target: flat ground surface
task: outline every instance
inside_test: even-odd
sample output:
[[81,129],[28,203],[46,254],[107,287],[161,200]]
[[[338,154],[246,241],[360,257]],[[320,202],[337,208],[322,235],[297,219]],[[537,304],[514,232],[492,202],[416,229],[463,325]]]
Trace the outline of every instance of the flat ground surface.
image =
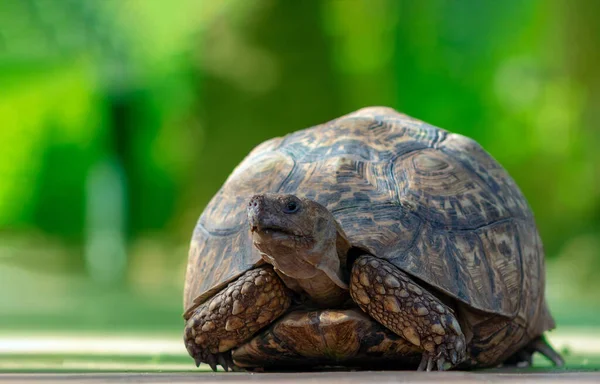
[[536,356],[534,368],[485,370],[474,372],[460,372],[424,373],[395,371],[357,372],[263,373],[239,373],[209,372],[207,366],[195,367],[184,348],[179,334],[162,335],[152,334],[74,334],[70,333],[46,334],[0,334],[0,382],[41,383],[82,382],[86,383],[117,382],[185,383],[189,382],[220,383],[260,382],[267,383],[305,383],[324,382],[328,383],[445,382],[600,382],[600,333],[598,329],[564,328],[550,334],[550,341],[564,356],[567,363],[565,368],[555,369],[540,356]]
[[157,383],[249,383],[253,382],[268,383],[379,383],[403,383],[408,382],[425,383],[456,382],[467,383],[540,382],[565,383],[600,382],[600,374],[588,372],[534,373],[481,373],[449,372],[439,373],[391,372],[330,372],[308,373],[273,373],[265,374],[229,373],[119,373],[35,374],[8,374],[0,375],[0,382],[33,383],[41,382],[46,383],[66,383],[70,382],[85,383],[117,382],[134,383],[140,382]]

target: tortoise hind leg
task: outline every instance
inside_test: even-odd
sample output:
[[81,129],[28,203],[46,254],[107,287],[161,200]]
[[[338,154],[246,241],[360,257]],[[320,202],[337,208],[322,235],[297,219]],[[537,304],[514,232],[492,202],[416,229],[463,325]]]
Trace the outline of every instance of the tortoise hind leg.
[[358,258],[352,269],[350,285],[350,294],[361,309],[387,328],[423,350],[422,359],[419,369],[430,371],[433,367],[443,371],[447,362],[454,366],[466,359],[466,350],[465,339],[458,322],[452,310],[431,293],[421,287],[409,276],[388,262],[371,256],[366,255]]
[[560,367],[564,366],[564,361],[561,355],[553,349],[553,348],[542,335],[532,341],[504,362],[504,365],[511,365],[528,367],[532,365],[533,355],[536,351],[540,353],[553,363],[556,367]]
[[291,295],[271,267],[261,267],[247,272],[211,298],[196,308],[186,323],[184,334],[184,339],[187,350],[198,366],[202,363],[208,363],[214,371],[219,363],[226,371],[230,368],[235,368],[231,358],[231,350],[249,340],[257,331],[271,323],[288,309],[291,303]]

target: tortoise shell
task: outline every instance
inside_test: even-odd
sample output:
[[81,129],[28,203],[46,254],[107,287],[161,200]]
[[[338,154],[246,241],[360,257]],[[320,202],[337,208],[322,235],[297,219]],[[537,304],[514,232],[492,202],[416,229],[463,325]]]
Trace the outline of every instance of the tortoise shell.
[[487,313],[519,318],[522,326],[538,330],[543,317],[548,317],[543,297],[544,281],[543,249],[530,207],[514,181],[500,165],[474,141],[461,135],[448,132],[387,108],[373,107],[363,109],[321,125],[270,140],[256,147],[233,172],[205,209],[196,226],[191,243],[184,295],[185,317],[198,305],[241,274],[263,262],[252,243],[246,213],[247,199],[258,193],[290,193],[315,200],[329,209],[340,224],[353,245],[377,257],[387,260],[405,272],[471,308]]

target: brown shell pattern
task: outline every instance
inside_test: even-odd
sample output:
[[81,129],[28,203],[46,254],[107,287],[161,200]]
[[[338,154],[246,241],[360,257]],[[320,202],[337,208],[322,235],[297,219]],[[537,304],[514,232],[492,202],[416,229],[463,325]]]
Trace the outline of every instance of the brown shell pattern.
[[[387,108],[366,108],[324,124],[265,142],[253,150],[235,170],[205,209],[195,229],[191,245],[183,303],[188,311],[245,271],[262,262],[252,244],[245,211],[247,201],[253,194],[266,192],[291,193],[313,199],[327,207],[341,224],[352,243],[474,308],[511,317],[519,314],[525,322],[539,312],[543,303],[543,248],[539,239],[531,210],[519,189],[504,169],[473,140],[435,127]],[[524,296],[532,305],[520,305]]]

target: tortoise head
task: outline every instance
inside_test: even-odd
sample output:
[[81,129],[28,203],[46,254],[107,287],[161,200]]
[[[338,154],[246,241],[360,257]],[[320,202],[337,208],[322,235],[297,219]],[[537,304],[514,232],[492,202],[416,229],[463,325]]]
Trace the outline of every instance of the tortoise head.
[[309,279],[316,278],[324,272],[327,277],[339,287],[347,288],[347,285],[343,282],[341,268],[345,267],[345,256],[350,246],[342,230],[331,213],[323,206],[314,201],[288,194],[261,194],[251,197],[248,207],[248,217],[251,230],[253,234],[253,243],[261,253],[263,259],[285,275],[294,279]]

